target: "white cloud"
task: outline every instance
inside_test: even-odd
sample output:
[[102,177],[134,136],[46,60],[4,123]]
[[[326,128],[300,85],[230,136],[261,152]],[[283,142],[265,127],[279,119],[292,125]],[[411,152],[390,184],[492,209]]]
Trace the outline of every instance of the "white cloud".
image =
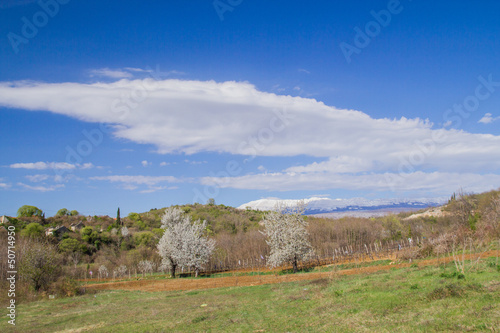
[[90,177],[90,179],[95,180],[106,180],[112,182],[122,182],[127,183],[151,185],[155,185],[162,182],[177,183],[182,181],[176,177],[170,176],[150,176],[136,175],[138,176],[132,175],[113,175],[111,176],[102,176]]
[[148,189],[140,191],[140,193],[152,193],[163,190],[174,190],[179,188],[175,186],[170,187],[164,186],[153,186]]
[[492,115],[491,113],[487,113],[477,122],[479,123],[488,124],[500,119],[500,115],[499,117],[492,117]]
[[311,72],[305,69],[300,68],[299,70],[298,68],[298,71],[303,73],[310,74],[311,74]]
[[147,160],[143,160],[141,163],[142,166],[145,167],[152,165],[152,162],[148,162]]
[[212,177],[205,177],[201,179],[201,184],[211,186],[217,186],[221,188],[228,188],[275,191],[310,190],[324,190],[333,189],[387,191],[406,192],[410,191],[436,195],[447,195],[461,188],[474,192],[480,192],[498,188],[500,183],[500,175],[492,174],[455,173],[433,172],[427,173],[419,171],[409,174],[386,173],[380,174],[342,174],[326,172],[318,173],[266,173],[262,174],[220,178]]
[[125,67],[124,69],[130,72],[147,73],[151,73],[154,71],[150,69],[145,69],[129,67]]
[[11,185],[6,183],[1,183],[0,181],[0,189],[7,189],[11,187]]
[[99,69],[94,69],[90,71],[90,76],[93,77],[95,76],[100,77],[105,77],[113,79],[133,78],[132,77],[134,76],[130,72],[119,69],[114,70],[107,68],[103,68]]
[[58,183],[65,182],[67,182],[71,180],[80,180],[82,179],[78,177],[73,174],[61,175],[57,175],[53,176],[45,174],[37,174],[33,175],[26,175],[25,178],[32,182],[38,183],[41,182],[50,181],[54,181]]
[[27,190],[38,191],[43,192],[47,192],[54,191],[58,189],[64,188],[65,186],[66,185],[62,184],[47,186],[32,186],[22,183],[20,183],[16,184],[22,187]]
[[46,174],[38,174],[34,175],[26,175],[25,178],[26,178],[32,182],[41,182],[46,180],[50,178],[50,176]]
[[98,176],[89,178],[92,180],[108,181],[114,183],[120,183],[122,188],[129,190],[134,190],[139,189],[140,186],[146,186],[147,188],[139,192],[143,193],[149,193],[165,189],[173,189],[173,187],[160,186],[157,184],[168,183],[178,183],[186,181],[190,181],[188,179],[184,180],[171,176],[153,176],[131,175],[113,175],[111,176]]
[[[254,156],[295,156],[306,155],[318,158],[316,163],[288,168],[277,174],[245,176],[232,179],[231,184],[240,188],[269,188],[270,184],[282,189],[304,188],[309,180],[322,188],[362,188],[365,179],[367,189],[381,181],[384,174],[412,173],[408,186],[435,188],[434,184],[424,182],[440,174],[451,184],[456,184],[451,176],[464,174],[466,184],[476,172],[478,184],[483,184],[484,174],[489,172],[496,176],[500,169],[500,136],[485,134],[475,134],[453,129],[435,129],[432,123],[419,119],[402,119],[373,118],[360,111],[334,108],[314,99],[279,95],[260,91],[248,82],[228,82],[172,80],[155,81],[151,79],[137,80],[123,80],[115,82],[90,84],[70,83],[49,84],[45,83],[11,82],[0,83],[0,105],[28,110],[44,110],[73,117],[82,121],[113,124],[114,136],[139,143],[156,145],[158,153],[184,153],[215,152]],[[343,179],[353,180],[352,185]],[[435,184],[444,184],[439,180]]]
[[311,164],[304,166],[297,166],[291,167],[285,170],[287,172],[307,173],[312,172],[324,172],[326,171],[336,173],[355,173],[365,171],[373,170],[375,167],[374,162],[369,160],[360,158],[343,155],[344,156],[331,157],[328,161],[320,162],[315,162]]
[[157,67],[156,71],[152,69],[144,69],[140,68],[128,67],[116,69],[112,69],[105,67],[107,68],[93,69],[89,71],[89,77],[100,77],[112,79],[126,79],[150,77],[158,78],[163,77],[167,77],[177,75],[185,75],[185,73],[180,71],[173,70],[164,72],[160,72],[159,67]]
[[85,169],[89,169],[94,167],[93,163],[76,164],[72,164],[64,162],[35,162],[33,163],[15,163],[10,165],[9,167],[15,169],[20,169],[43,170],[50,169],[57,170],[66,170]]
[[160,166],[167,166],[171,164],[172,163],[166,162],[162,162],[161,161]]
[[19,169],[17,168],[24,169],[30,169],[39,170],[52,169],[63,170],[76,169],[76,165],[63,162],[37,162],[33,163],[15,163],[10,165],[10,168]]

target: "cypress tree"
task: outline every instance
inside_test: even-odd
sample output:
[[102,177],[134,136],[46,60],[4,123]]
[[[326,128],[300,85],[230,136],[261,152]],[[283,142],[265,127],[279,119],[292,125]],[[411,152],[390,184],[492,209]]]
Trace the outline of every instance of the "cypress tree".
[[122,225],[120,215],[120,208],[118,207],[117,213],[117,217],[116,222],[118,226]]

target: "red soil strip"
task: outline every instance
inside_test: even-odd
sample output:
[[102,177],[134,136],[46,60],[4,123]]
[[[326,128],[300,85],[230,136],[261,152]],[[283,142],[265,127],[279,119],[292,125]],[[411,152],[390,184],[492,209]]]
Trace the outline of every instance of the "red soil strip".
[[[129,290],[152,291],[164,291],[187,290],[205,289],[225,287],[249,286],[287,282],[322,279],[342,275],[364,274],[388,270],[392,268],[399,268],[410,267],[412,263],[397,263],[390,265],[373,266],[348,269],[337,271],[295,274],[279,275],[231,276],[215,278],[182,279],[140,280],[86,285],[86,288],[97,290]],[[437,265],[453,261],[453,257],[446,257],[442,258],[422,260],[414,261],[420,267],[424,266]],[[468,254],[463,257],[467,260],[472,260],[500,255],[500,251],[496,250],[475,254]],[[458,255],[459,259],[462,260],[462,255]]]

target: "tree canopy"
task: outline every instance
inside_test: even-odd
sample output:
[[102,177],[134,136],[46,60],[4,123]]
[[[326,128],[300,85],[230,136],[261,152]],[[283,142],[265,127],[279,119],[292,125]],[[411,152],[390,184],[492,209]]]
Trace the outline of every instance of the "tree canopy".
[[263,220],[264,230],[262,233],[267,237],[266,243],[270,246],[270,254],[267,261],[269,266],[274,267],[280,266],[284,263],[292,264],[294,272],[298,272],[298,260],[308,260],[313,255],[313,250],[308,238],[309,235],[306,229],[307,224],[302,215],[303,210],[300,205],[295,210],[290,212],[289,208],[282,206],[278,206],[276,211],[270,212],[265,215]]
[[64,208],[57,210],[56,216],[66,216],[70,215],[70,213],[68,209]]
[[162,220],[162,228],[166,229],[157,246],[159,253],[163,260],[162,263],[164,267],[170,268],[172,277],[175,277],[175,271],[177,267],[181,267],[194,269],[197,276],[198,272],[209,259],[215,247],[215,241],[204,236],[206,228],[206,221],[201,222],[200,220],[192,222],[189,216],[184,216],[183,211],[178,208],[171,207],[166,210]]
[[17,214],[18,217],[30,217],[35,216],[42,217],[43,215],[43,211],[38,208],[34,206],[26,205],[24,205],[18,209]]

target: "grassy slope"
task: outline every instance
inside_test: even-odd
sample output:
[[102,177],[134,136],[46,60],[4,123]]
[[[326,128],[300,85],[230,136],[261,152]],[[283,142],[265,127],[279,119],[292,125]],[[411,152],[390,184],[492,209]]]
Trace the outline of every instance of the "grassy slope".
[[[495,257],[480,262],[478,271],[468,273],[465,280],[452,275],[455,270],[453,263],[443,267],[405,268],[365,275],[344,276],[312,281],[248,287],[224,288],[185,292],[138,292],[110,291],[79,297],[35,302],[19,306],[16,330],[22,332],[86,331],[99,332],[140,332],[185,331],[190,332],[209,331],[246,332],[250,331],[283,332],[287,331],[360,332],[366,331],[389,332],[487,330],[500,327],[500,273],[495,264]],[[0,323],[0,332],[9,331],[5,318]]]

